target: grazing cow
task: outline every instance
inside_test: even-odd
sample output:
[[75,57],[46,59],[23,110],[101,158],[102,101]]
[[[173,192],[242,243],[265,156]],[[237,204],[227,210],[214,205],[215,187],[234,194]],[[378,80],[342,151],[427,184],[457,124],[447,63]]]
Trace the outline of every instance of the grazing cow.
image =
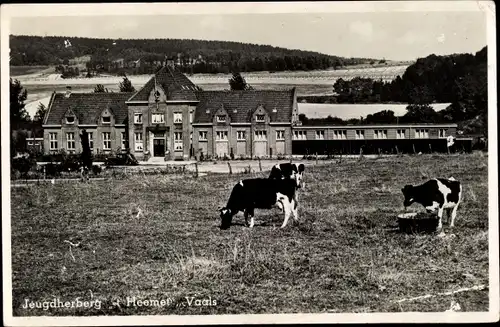
[[401,189],[405,197],[404,202],[405,209],[412,204],[416,202],[422,204],[428,212],[437,213],[439,220],[437,229],[441,236],[445,235],[442,229],[442,220],[444,209],[451,210],[451,217],[450,228],[454,228],[454,223],[458,207],[461,201],[462,191],[462,185],[452,177],[448,179],[438,178],[430,180],[418,186],[408,185]]
[[[255,179],[247,179],[239,181],[233,188],[229,199],[226,206],[220,210],[221,222],[220,229],[228,229],[232,221],[232,217],[240,211],[244,212],[246,225],[252,228],[254,224],[254,209],[270,209],[276,205],[284,211],[284,221],[281,228],[284,228],[287,224],[291,213],[296,221],[298,221],[297,208],[297,204],[294,198],[296,190],[295,181],[290,179],[278,180],[259,178]],[[248,216],[252,217],[249,225],[248,223]]]

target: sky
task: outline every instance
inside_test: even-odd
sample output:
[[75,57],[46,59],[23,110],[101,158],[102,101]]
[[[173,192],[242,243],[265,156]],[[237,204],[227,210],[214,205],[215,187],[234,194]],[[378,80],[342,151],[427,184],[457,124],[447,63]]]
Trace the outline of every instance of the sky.
[[393,60],[412,60],[432,54],[443,55],[454,53],[475,53],[487,44],[486,35],[486,17],[483,11],[436,11],[368,12],[287,13],[219,14],[136,15],[118,16],[114,15],[94,16],[20,17],[10,18],[10,34],[17,35],[60,36],[72,36],[102,38],[172,38],[233,41],[313,51],[346,57],[358,57]]

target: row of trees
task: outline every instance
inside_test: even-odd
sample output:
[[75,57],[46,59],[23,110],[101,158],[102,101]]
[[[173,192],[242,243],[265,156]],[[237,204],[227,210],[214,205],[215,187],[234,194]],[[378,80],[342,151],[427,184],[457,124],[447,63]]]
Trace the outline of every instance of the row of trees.
[[166,39],[136,39],[132,40],[120,39],[115,40],[109,39],[21,36],[10,36],[11,65],[56,65],[73,58],[89,55],[93,58],[87,68],[88,71],[105,71],[120,70],[112,62],[117,59],[124,59],[124,64],[141,59],[140,66],[128,73],[151,73],[156,67],[155,63],[164,61],[166,57],[173,57],[175,61],[179,63],[179,69],[187,73],[228,73],[235,70],[244,72],[255,71],[311,70],[373,62],[371,58],[347,58],[332,56],[310,51],[294,50],[264,45],[260,45],[237,42],[194,40]]

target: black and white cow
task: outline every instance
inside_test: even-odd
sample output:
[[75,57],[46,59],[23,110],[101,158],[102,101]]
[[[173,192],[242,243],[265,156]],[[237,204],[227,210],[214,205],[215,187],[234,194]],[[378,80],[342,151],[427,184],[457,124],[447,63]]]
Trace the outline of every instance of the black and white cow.
[[[286,226],[291,214],[297,222],[298,221],[297,208],[297,204],[294,198],[296,190],[295,181],[290,179],[277,180],[260,178],[254,179],[247,179],[239,181],[233,188],[229,199],[226,206],[220,210],[221,222],[220,229],[228,229],[231,225],[232,219],[234,215],[241,211],[244,213],[246,223],[251,229],[254,225],[254,209],[270,209],[274,207],[278,207],[284,211],[284,220],[281,229]],[[249,215],[251,218],[250,225],[248,222]]]
[[456,216],[459,203],[460,204],[462,196],[462,185],[452,177],[448,179],[438,178],[429,180],[423,184],[417,186],[407,185],[402,188],[402,192],[404,195],[404,203],[405,209],[413,203],[419,203],[425,207],[428,212],[437,213],[439,220],[437,229],[441,236],[445,235],[442,229],[442,218],[445,209],[451,210],[451,217],[450,228],[454,228],[454,223]]
[[296,188],[300,188],[304,187],[303,176],[305,169],[304,164],[288,163],[277,164],[271,168],[271,172],[269,178],[272,179],[293,179],[296,183]]

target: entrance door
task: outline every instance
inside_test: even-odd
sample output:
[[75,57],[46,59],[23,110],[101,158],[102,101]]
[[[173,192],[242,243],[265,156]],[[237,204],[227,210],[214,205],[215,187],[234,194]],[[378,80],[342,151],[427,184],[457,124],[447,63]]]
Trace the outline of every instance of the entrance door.
[[164,157],[165,155],[165,140],[163,139],[154,139],[153,142],[153,156],[158,157]]
[[225,141],[217,141],[216,144],[216,155],[219,157],[229,156],[229,142]]

